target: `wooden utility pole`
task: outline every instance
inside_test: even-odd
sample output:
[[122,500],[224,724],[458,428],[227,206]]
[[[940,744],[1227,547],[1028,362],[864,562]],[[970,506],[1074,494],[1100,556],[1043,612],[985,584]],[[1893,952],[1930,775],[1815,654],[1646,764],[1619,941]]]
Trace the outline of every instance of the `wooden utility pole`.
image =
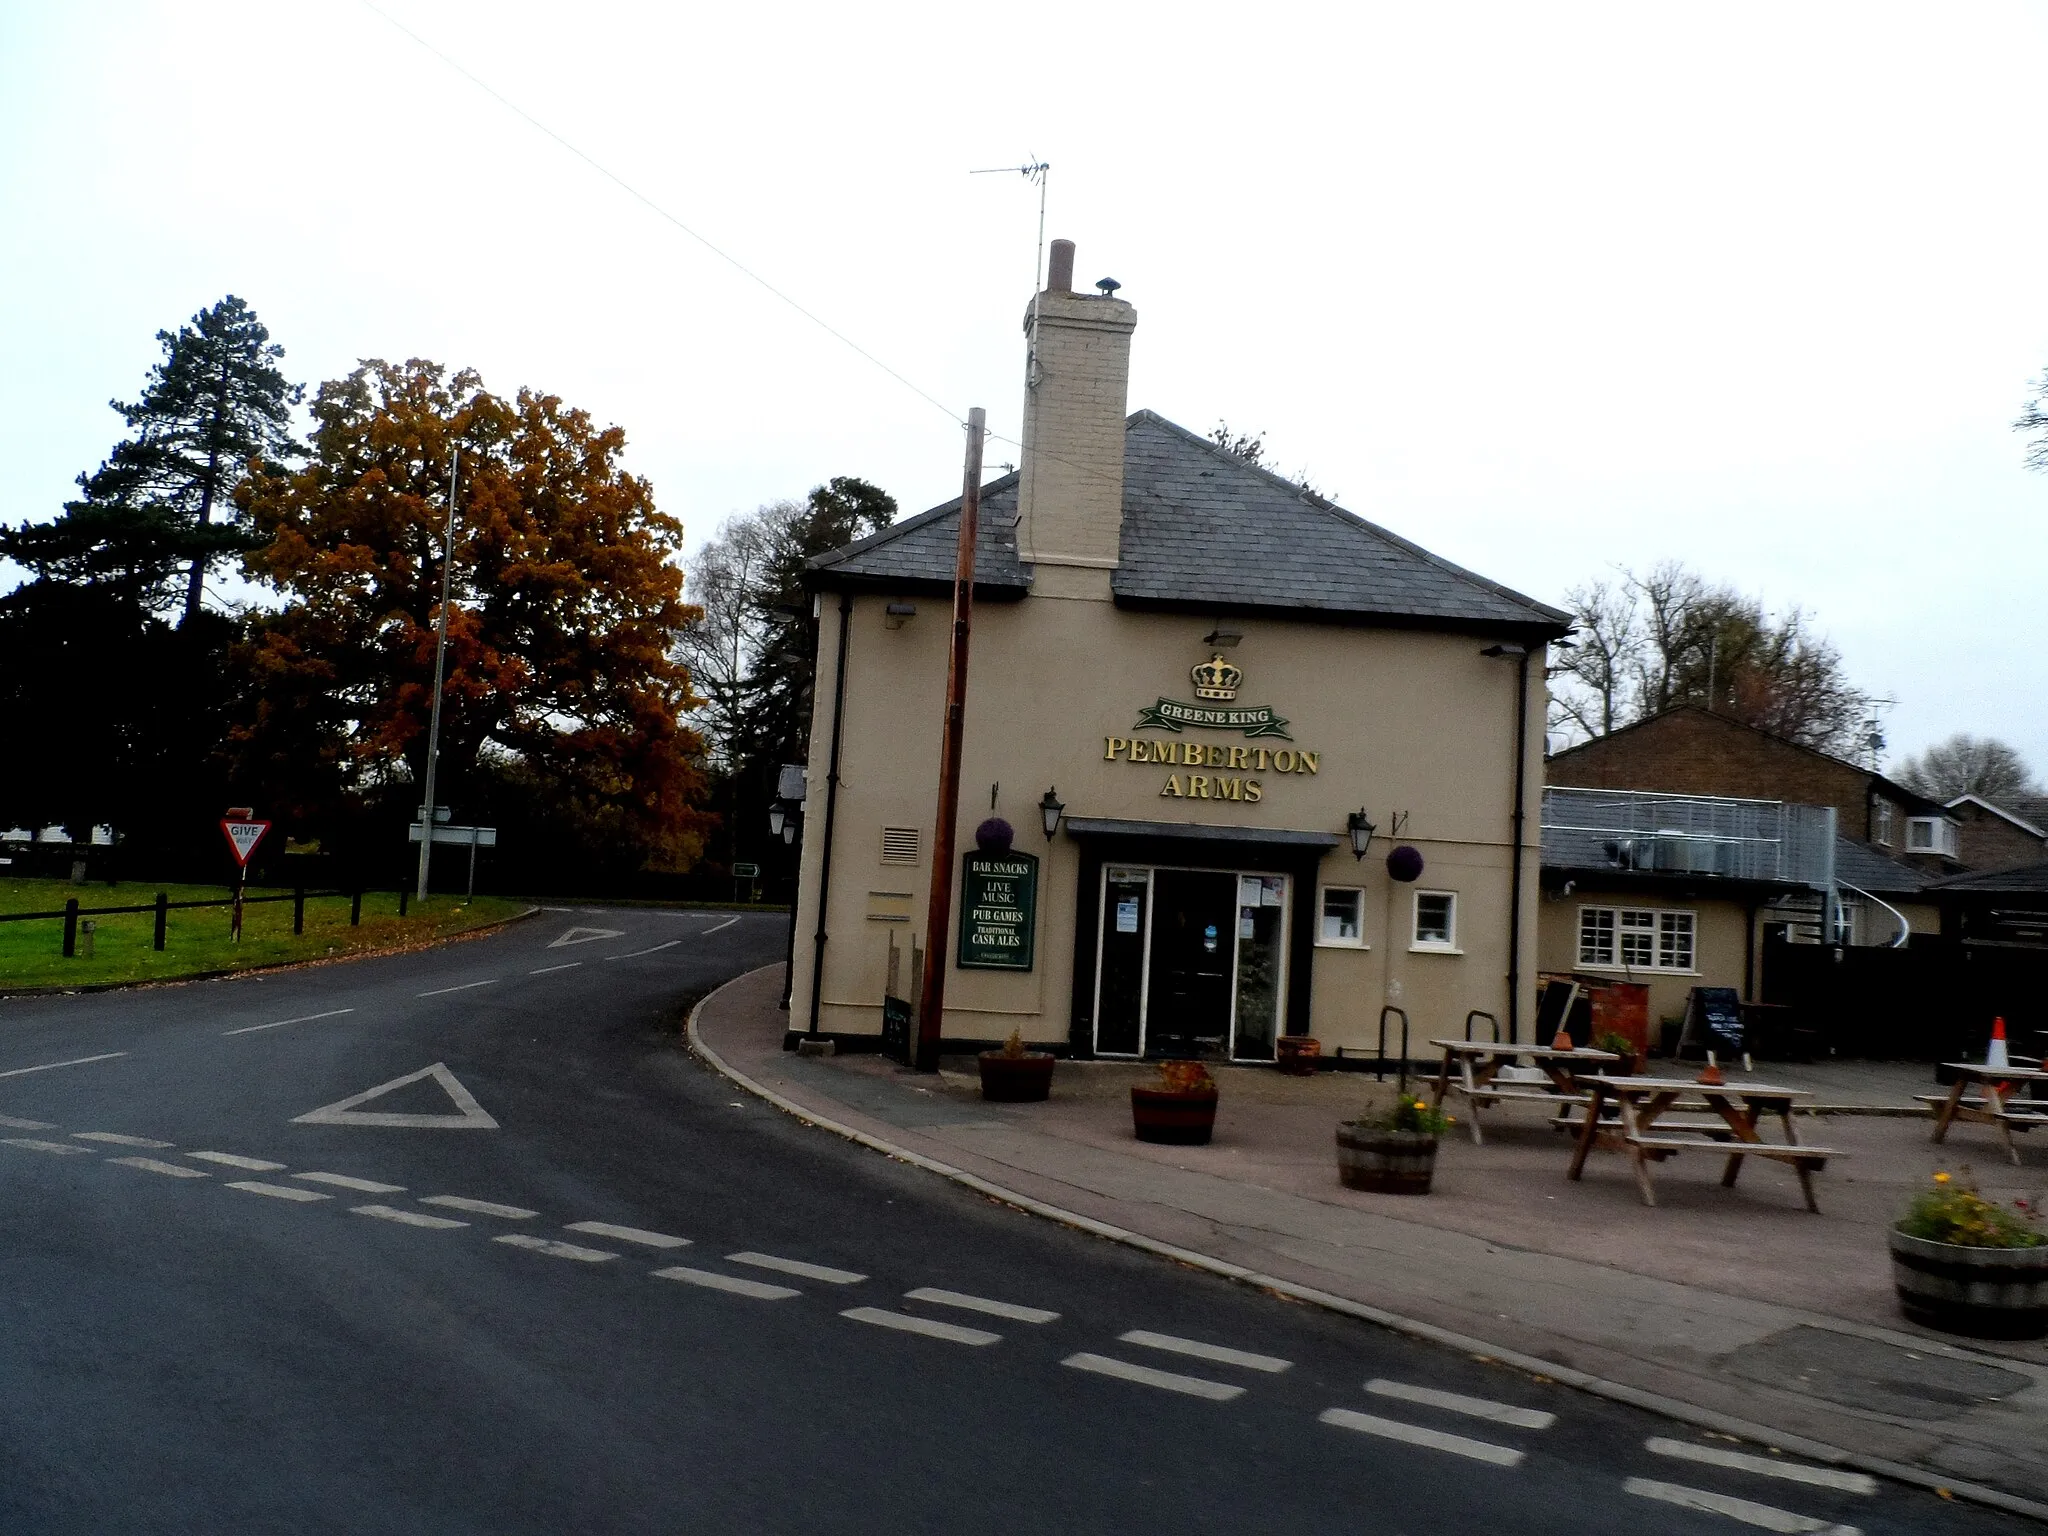
[[959,524],[952,628],[938,802],[932,846],[926,939],[917,1042],[913,1063],[917,1071],[938,1071],[952,907],[952,883],[970,641],[985,420],[985,411],[977,406],[969,411],[963,492]]

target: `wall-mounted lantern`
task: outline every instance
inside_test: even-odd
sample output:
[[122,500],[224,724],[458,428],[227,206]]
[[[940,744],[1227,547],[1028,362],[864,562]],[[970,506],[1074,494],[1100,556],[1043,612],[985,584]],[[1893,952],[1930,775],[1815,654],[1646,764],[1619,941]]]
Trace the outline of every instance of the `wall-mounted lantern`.
[[1057,833],[1065,807],[1064,803],[1058,799],[1056,788],[1049,788],[1039,803],[1044,834],[1049,842]]
[[1376,829],[1363,806],[1358,811],[1349,814],[1347,821],[1347,828],[1355,858],[1363,860]]

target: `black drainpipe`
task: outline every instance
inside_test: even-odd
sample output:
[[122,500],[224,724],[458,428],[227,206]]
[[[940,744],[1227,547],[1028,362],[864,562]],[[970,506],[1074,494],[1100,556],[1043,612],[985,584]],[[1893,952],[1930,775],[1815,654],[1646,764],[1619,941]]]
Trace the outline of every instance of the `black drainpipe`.
[[1509,1040],[1519,1042],[1519,970],[1520,906],[1524,875],[1524,850],[1526,815],[1526,718],[1530,652],[1525,645],[1518,661],[1518,685],[1515,740],[1515,780],[1511,866],[1510,950],[1507,976],[1509,989]]
[[820,1012],[822,975],[827,934],[827,919],[837,790],[839,785],[847,663],[852,607],[851,593],[843,591],[840,602],[833,720],[822,836],[821,867],[807,1034],[817,1035]]

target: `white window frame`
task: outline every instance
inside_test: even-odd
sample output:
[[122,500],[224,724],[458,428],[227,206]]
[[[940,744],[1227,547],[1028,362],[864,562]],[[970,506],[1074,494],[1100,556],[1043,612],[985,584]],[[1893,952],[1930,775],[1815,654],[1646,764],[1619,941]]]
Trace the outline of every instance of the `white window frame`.
[[[1914,816],[1908,818],[1905,851],[1909,853],[1931,853],[1953,858],[1959,856],[1959,840],[1955,824],[1942,816]],[[1924,832],[1927,836],[1926,842],[1919,841],[1919,835]]]
[[1890,800],[1880,797],[1875,799],[1873,806],[1871,841],[1888,847],[1892,847],[1895,833],[1894,808]]
[[[1365,901],[1363,887],[1325,886],[1319,889],[1317,912],[1316,946],[1329,948],[1370,949],[1364,934]],[[1357,934],[1350,938],[1330,936],[1327,931],[1327,899],[1332,894],[1347,895],[1354,898],[1354,920]]]
[[[1450,890],[1418,890],[1414,892],[1411,907],[1411,933],[1410,952],[1422,953],[1463,954],[1457,943],[1458,911],[1458,893]],[[1420,926],[1420,907],[1424,897],[1443,898],[1447,903],[1447,938],[1440,940],[1422,938]]]
[[[1578,931],[1578,969],[1689,975],[1698,975],[1699,924],[1696,910],[1671,908],[1630,908],[1592,903],[1579,906]],[[1588,958],[1586,939],[1588,914],[1606,914],[1612,920],[1605,925],[1607,959]],[[1669,963],[1682,953],[1685,964]]]

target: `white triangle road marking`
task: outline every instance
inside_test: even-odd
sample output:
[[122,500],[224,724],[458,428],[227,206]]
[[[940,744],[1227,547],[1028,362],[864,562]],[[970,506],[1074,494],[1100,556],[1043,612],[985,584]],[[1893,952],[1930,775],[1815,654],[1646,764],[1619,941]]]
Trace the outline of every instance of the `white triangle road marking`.
[[[500,1126],[443,1063],[437,1063],[294,1118],[293,1123],[448,1129],[494,1129]],[[430,1077],[439,1084],[456,1107],[456,1113],[413,1114],[363,1111],[358,1106]]]
[[624,931],[584,926],[572,926],[546,947],[555,948],[623,936]]

